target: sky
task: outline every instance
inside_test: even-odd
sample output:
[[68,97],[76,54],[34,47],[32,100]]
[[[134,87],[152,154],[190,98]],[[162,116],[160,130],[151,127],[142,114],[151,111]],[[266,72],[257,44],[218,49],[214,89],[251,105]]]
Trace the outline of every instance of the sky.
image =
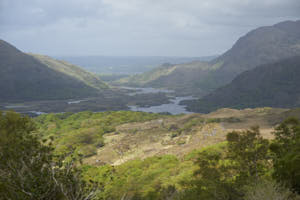
[[57,56],[84,56],[91,55],[124,56],[205,56],[220,54],[229,49],[237,39],[249,31],[258,27],[270,25],[287,20],[300,20],[300,0],[0,0],[0,38],[14,45],[22,51]]

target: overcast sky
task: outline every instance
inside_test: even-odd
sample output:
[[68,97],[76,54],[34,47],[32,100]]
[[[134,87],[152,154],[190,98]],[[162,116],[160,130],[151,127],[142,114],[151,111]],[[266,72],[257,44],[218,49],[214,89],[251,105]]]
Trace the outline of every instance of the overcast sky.
[[239,37],[251,30],[260,26],[271,25],[280,21],[300,19],[300,0],[0,0],[0,38],[7,41],[23,51],[51,55],[104,55],[127,56],[133,55],[142,56],[200,56],[220,54],[230,48]]

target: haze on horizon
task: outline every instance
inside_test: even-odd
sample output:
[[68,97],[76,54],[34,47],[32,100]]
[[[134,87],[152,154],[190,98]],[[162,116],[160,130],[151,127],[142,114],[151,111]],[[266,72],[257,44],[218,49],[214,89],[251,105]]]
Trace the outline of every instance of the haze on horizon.
[[184,0],[62,0],[0,0],[0,37],[24,51],[55,56],[88,55],[131,56],[203,56],[220,54],[229,49],[237,39],[252,29],[262,26],[271,25],[282,21],[300,19],[300,0]]

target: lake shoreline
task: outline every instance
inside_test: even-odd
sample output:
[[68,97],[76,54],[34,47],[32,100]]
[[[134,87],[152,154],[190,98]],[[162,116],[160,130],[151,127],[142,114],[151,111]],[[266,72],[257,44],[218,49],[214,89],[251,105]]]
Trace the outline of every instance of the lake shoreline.
[[125,110],[158,113],[167,113],[175,115],[178,114],[184,114],[193,113],[186,110],[185,105],[180,105],[180,102],[184,100],[191,100],[196,98],[191,96],[181,97],[175,96],[175,92],[171,90],[152,88],[142,88],[122,87],[118,89],[123,92],[115,96],[92,97],[62,100],[54,100],[30,102],[16,103],[4,103],[0,105],[2,110],[14,110],[14,111],[32,116],[49,113],[74,112],[79,112],[87,110],[94,112],[114,111]]

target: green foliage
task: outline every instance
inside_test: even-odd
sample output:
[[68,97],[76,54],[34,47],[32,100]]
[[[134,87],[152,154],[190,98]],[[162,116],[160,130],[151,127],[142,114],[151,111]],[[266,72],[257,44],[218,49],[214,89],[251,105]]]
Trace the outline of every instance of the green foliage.
[[293,193],[288,189],[277,183],[273,180],[261,179],[263,180],[259,180],[259,182],[248,187],[244,198],[246,200],[295,200],[299,200],[300,196],[297,195]]
[[268,154],[269,142],[267,139],[263,139],[259,131],[259,127],[253,127],[252,129],[241,132],[232,132],[227,135],[228,147],[228,154],[227,156],[237,164],[236,169],[238,182],[239,180],[241,184],[245,184],[245,181],[254,181],[260,177],[265,174],[268,169]]
[[181,134],[177,132],[173,132],[172,134],[171,132],[171,138],[174,138],[180,135]]
[[277,127],[274,133],[275,139],[271,146],[271,149],[274,154],[273,160],[274,164],[274,176],[278,181],[286,184],[287,186],[292,188],[296,192],[300,193],[300,124],[299,120],[294,118],[290,118],[285,121]]
[[[169,198],[174,199],[194,200],[199,199],[216,200],[214,199],[227,200],[233,200],[245,199],[250,200],[259,199],[259,196],[265,191],[263,198],[269,199],[275,195],[279,198],[284,197],[288,194],[288,199],[296,199],[295,194],[289,192],[289,188],[295,189],[294,185],[286,184],[288,190],[273,181],[270,176],[273,170],[276,176],[279,171],[282,175],[275,178],[279,182],[284,182],[299,183],[294,178],[297,171],[292,170],[298,168],[297,160],[286,157],[282,154],[282,148],[279,149],[281,153],[277,158],[283,159],[287,164],[284,173],[277,170],[276,160],[274,160],[274,170],[272,167],[271,156],[269,148],[269,141],[261,136],[257,126],[249,130],[237,132],[232,132],[227,135],[227,142],[222,143],[192,152],[180,160],[173,156],[151,157],[144,160],[137,160],[129,161],[119,166],[113,167],[109,166],[95,167],[90,167],[85,173],[87,178],[91,178],[95,177],[95,180],[104,184],[104,192],[97,196],[102,199],[165,199]],[[285,146],[293,155],[299,155],[297,148],[291,151],[290,150],[293,145],[290,138],[297,138],[295,131],[299,131],[298,122],[292,120],[288,126],[284,124],[280,125],[277,129],[276,138],[271,147],[278,147],[278,143]],[[269,185],[265,189],[260,187],[267,182]],[[291,165],[292,160],[296,162]],[[282,132],[284,129],[285,135]]]
[[[182,158],[171,155],[156,156],[143,159],[131,160],[117,166],[106,165],[100,166],[82,166],[75,158],[79,154],[86,156],[93,155],[99,146],[104,145],[103,138],[104,134],[116,131],[116,126],[130,122],[140,122],[163,117],[162,115],[136,112],[121,111],[117,112],[110,112],[94,113],[90,112],[53,114],[43,115],[35,119],[36,126],[31,119],[11,112],[0,115],[0,199],[75,199],[75,194],[80,197],[76,199],[93,198],[105,200],[110,199],[139,199],[154,200],[175,199],[194,200],[198,199],[213,200],[247,200],[266,199],[293,200],[299,198],[294,192],[299,192],[300,121],[290,118],[278,126],[274,132],[275,138],[272,142],[261,137],[258,126],[244,131],[234,131],[227,134],[226,141],[200,150],[194,150]],[[194,126],[226,120],[229,118],[206,119],[192,119],[181,126],[171,125],[167,128],[176,134],[180,131],[192,130]],[[66,153],[69,149],[73,150],[71,154]]]
[[184,183],[187,189],[180,195],[180,199],[186,199],[190,200],[203,199],[211,200],[220,199],[240,199],[240,194],[236,187],[235,178],[234,163],[226,158],[226,144],[221,144],[223,145],[210,147],[205,149],[198,154],[195,164],[199,166],[199,169],[194,172],[194,178],[190,181]]
[[45,139],[54,138],[53,142],[56,148],[56,152],[63,153],[74,147],[76,153],[85,156],[90,156],[96,154],[96,150],[104,145],[103,135],[107,133],[114,132],[116,131],[116,126],[126,123],[135,122],[141,122],[158,118],[164,115],[139,112],[124,111],[104,112],[93,113],[93,112],[87,111],[73,114],[72,113],[50,114],[42,115],[36,118],[35,121],[37,123],[38,131]]
[[221,122],[221,119],[219,118],[210,118],[206,120],[208,124],[209,123],[217,123]]
[[62,200],[75,200],[92,199],[96,194],[95,184],[90,185],[81,179],[81,171],[75,166],[76,162],[75,159],[65,160],[66,156],[58,156],[53,155],[53,148],[40,143],[39,138],[32,133],[35,129],[33,122],[27,117],[23,117],[18,114],[12,112],[0,113],[0,195],[0,199],[25,200],[37,199]]
[[205,199],[209,200],[222,199],[236,199],[234,200],[242,199],[245,192],[243,187],[254,182],[264,175],[271,168],[268,164],[268,149],[269,145],[268,140],[261,138],[259,130],[257,127],[246,131],[228,133],[227,138],[227,142],[220,146],[213,146],[213,148],[207,148],[200,152],[196,161],[195,164],[199,166],[199,169],[195,171],[195,175],[193,180],[186,183],[187,189],[180,195],[182,199]]
[[100,90],[107,88],[109,87],[103,82],[95,75],[77,66],[64,61],[57,60],[46,56],[34,54],[29,54],[38,60],[42,63],[46,65],[50,68],[56,71],[60,72],[80,81],[89,86]]
[[98,195],[99,199],[165,199],[166,194],[169,197],[176,194],[178,190],[184,189],[180,183],[184,181],[187,181],[192,178],[193,172],[197,167],[193,162],[191,158],[184,160],[180,160],[174,156],[168,155],[163,156],[157,156],[148,158],[144,160],[135,160],[129,161],[121,165],[113,167],[113,166],[106,165],[98,167],[86,166],[85,168],[84,177],[88,179],[92,179],[104,185],[104,191]]
[[183,125],[185,126],[181,129],[181,133],[183,131],[189,131],[193,128],[192,127],[199,125],[202,125],[205,121],[206,123],[206,120],[201,118],[197,118],[190,120]]

